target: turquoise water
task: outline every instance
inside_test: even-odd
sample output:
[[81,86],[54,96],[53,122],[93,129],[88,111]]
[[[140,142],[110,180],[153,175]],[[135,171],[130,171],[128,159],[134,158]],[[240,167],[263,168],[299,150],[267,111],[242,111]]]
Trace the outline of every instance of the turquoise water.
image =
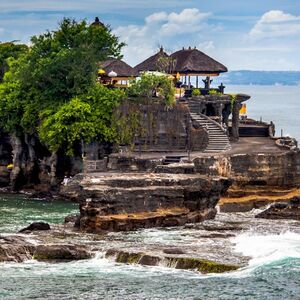
[[[177,270],[163,267],[152,267],[118,264],[103,258],[104,254],[99,251],[96,258],[79,262],[47,263],[32,261],[21,263],[0,263],[0,299],[190,299],[254,299],[275,300],[300,299],[300,223],[289,221],[259,221],[252,218],[248,229],[243,231],[231,239],[233,251],[251,257],[248,266],[238,271],[219,275],[205,275],[190,271]],[[300,140],[300,108],[299,103],[300,87],[231,86],[227,88],[227,92],[243,92],[252,95],[252,99],[248,102],[248,116],[268,121],[273,120],[278,128]],[[40,200],[25,200],[23,196],[11,195],[9,196],[0,196],[0,233],[13,233],[26,226],[33,221],[44,221],[52,223],[62,223],[65,216],[78,212],[77,205],[64,202],[47,202]],[[182,229],[153,229],[134,233],[120,233],[111,235],[126,245],[133,241],[141,246],[145,245],[155,247],[170,245],[178,245],[182,247],[197,247],[200,254],[206,251],[194,231],[192,235]],[[218,218],[236,219],[249,222],[249,215],[237,214],[220,214]],[[218,243],[214,245],[222,252],[224,244]]]
[[[252,218],[256,229],[243,231],[231,240],[235,252],[252,257],[247,267],[232,273],[203,275],[192,271],[178,270],[162,267],[153,267],[119,264],[105,259],[103,252],[98,252],[95,258],[77,262],[47,263],[30,260],[23,263],[0,263],[0,299],[175,299],[300,299],[300,223],[293,221],[278,222],[274,221],[260,221]],[[18,229],[25,226],[30,220],[41,220],[60,223],[66,214],[74,213],[74,204],[61,202],[46,202],[34,200],[26,200],[21,196],[0,197],[1,217],[0,232],[12,232],[14,228]],[[122,242],[136,241],[141,244],[156,246],[165,245],[175,245],[198,246],[199,252],[204,251],[197,239],[197,231],[190,232],[181,228],[144,230],[134,233],[114,233],[109,235]],[[249,217],[242,214],[220,214],[216,221],[231,219],[248,221]],[[222,251],[221,243],[218,250]],[[9,214],[5,215],[8,208]]]
[[278,261],[263,265],[251,270],[247,270],[219,276],[210,276],[198,275],[191,272],[166,269],[155,267],[135,267],[123,265],[117,265],[100,259],[66,264],[46,264],[30,262],[19,265],[7,266],[0,276],[1,282],[5,281],[5,289],[0,292],[1,298],[12,299],[133,299],[279,299],[299,299],[300,292],[299,277],[300,262],[299,258],[285,258]]
[[50,201],[35,199],[27,199],[22,195],[0,195],[0,233],[12,233],[16,232],[34,222],[42,221],[56,224],[59,223],[63,223],[65,216],[69,214],[78,214],[78,205],[70,202],[62,201],[54,200],[56,201]]

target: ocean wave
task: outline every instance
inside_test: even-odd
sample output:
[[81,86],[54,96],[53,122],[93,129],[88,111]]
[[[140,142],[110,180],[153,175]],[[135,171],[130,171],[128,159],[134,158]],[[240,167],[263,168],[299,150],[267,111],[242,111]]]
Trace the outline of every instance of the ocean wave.
[[255,268],[264,265],[269,264],[286,259],[291,258],[300,258],[300,234],[291,231],[287,231],[279,234],[265,234],[245,233],[233,238],[233,242],[235,245],[235,251],[243,254],[243,255],[251,257],[249,264],[249,268]]

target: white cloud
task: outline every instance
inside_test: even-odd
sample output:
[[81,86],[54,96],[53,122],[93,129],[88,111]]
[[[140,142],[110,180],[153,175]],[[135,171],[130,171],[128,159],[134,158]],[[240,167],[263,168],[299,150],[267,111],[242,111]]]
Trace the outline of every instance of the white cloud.
[[190,9],[185,9],[179,13],[173,12],[169,14],[167,18],[167,22],[162,26],[162,34],[170,36],[171,35],[175,35],[181,33],[192,32],[196,32],[200,30],[204,27],[205,23],[203,22],[212,14],[208,13],[201,13],[197,8],[192,8]]
[[285,13],[279,10],[271,10],[266,13],[262,16],[251,30],[249,35],[256,38],[264,38],[271,37],[269,38],[283,37],[295,35],[300,35],[300,16],[296,16],[291,14]]
[[[191,46],[193,47],[205,42],[205,46],[208,50],[213,48],[213,41],[203,41],[205,32],[208,29],[214,30],[214,27],[207,24],[206,22],[211,14],[209,13],[203,13],[195,8],[187,8],[178,13],[172,12],[168,14],[165,11],[157,12],[146,17],[144,25],[131,25],[118,27],[113,32],[120,37],[120,40],[128,44],[123,51],[125,60],[130,64],[135,65],[151,55],[153,55],[160,45],[167,46],[172,51],[177,50],[183,46]],[[193,39],[191,39],[191,34],[194,34]]]
[[201,51],[205,51],[210,52],[215,50],[216,48],[213,41],[204,41],[206,42],[199,43],[197,46],[197,48],[203,50]]
[[167,20],[168,18],[168,16],[166,12],[159,12],[148,16],[145,20],[147,24],[151,23],[162,22]]

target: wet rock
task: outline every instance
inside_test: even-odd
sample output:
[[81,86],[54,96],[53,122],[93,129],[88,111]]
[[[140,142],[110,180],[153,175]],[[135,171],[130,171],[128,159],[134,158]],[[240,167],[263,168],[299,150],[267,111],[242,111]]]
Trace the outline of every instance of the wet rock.
[[163,252],[167,254],[176,254],[174,255],[178,254],[182,254],[186,253],[181,249],[177,248],[170,248],[168,249],[163,249]]
[[294,197],[288,202],[279,202],[271,204],[267,209],[255,216],[256,218],[275,219],[287,219],[300,220],[300,197]]
[[28,232],[37,231],[49,230],[51,229],[49,224],[44,222],[35,222],[31,224],[27,227],[20,230],[19,233],[24,233]]
[[236,270],[240,267],[238,265],[230,264],[225,264],[213,261],[198,258],[180,257],[170,257],[166,256],[164,257],[147,254],[139,252],[128,252],[126,251],[113,249],[106,253],[106,257],[114,260],[119,263],[136,264],[153,266],[160,265],[167,267],[179,269],[196,270],[202,273],[221,273]]
[[131,253],[123,251],[121,251],[117,254],[116,261],[116,262],[120,263],[124,263],[137,264],[143,255],[143,253]]
[[142,257],[140,258],[138,263],[142,265],[153,266],[157,266],[159,263],[161,259],[159,257],[151,256],[153,255],[148,255],[144,254],[146,255],[142,255]]
[[80,215],[69,215],[65,217],[64,222],[65,223],[74,223],[75,228],[77,224],[78,225],[79,225],[80,219]]
[[239,231],[244,229],[243,227],[232,225],[203,225],[203,229],[207,231]]
[[77,260],[88,259],[92,257],[92,255],[87,247],[82,245],[40,245],[38,246],[37,246],[33,254],[33,258],[39,260]]
[[200,272],[205,274],[208,273],[222,273],[236,270],[240,267],[236,265],[234,265],[224,264],[208,260],[197,258],[190,258],[183,257],[179,258],[167,258],[168,264],[168,265],[173,266],[177,269],[189,269],[196,270]]
[[49,191],[37,191],[33,193],[29,196],[29,198],[34,199],[42,199],[49,200],[53,199],[53,196],[51,192]]
[[0,262],[5,262],[10,261],[17,262],[21,262],[25,260],[31,259],[33,253],[35,248],[35,246],[22,237],[14,236],[0,236]]
[[212,234],[208,234],[206,235],[204,234],[199,236],[199,237],[204,238],[227,238],[236,236],[234,234],[230,234],[216,233],[210,233]]

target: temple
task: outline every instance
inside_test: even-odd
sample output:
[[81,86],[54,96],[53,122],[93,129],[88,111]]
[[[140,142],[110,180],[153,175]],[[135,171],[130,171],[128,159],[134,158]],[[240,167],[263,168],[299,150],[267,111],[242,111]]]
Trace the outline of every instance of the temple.
[[[231,149],[231,143],[239,140],[240,133],[249,132],[249,128],[245,130],[239,128],[252,126],[249,120],[245,124],[240,115],[242,111],[245,120],[246,110],[245,102],[251,97],[244,94],[226,94],[223,83],[217,87],[212,86],[213,78],[227,71],[227,67],[195,48],[183,49],[168,55],[161,46],[158,52],[137,65],[133,68],[121,60],[111,59],[99,63],[99,82],[113,88],[125,88],[129,86],[131,80],[146,72],[157,74],[163,73],[173,76],[176,93],[176,105],[170,109],[166,111],[164,107],[152,104],[151,108],[144,106],[138,107],[144,117],[142,121],[145,132],[141,134],[136,134],[133,143],[136,151],[180,151],[223,152]],[[255,130],[264,136],[268,136],[269,128],[268,124],[255,124]],[[122,106],[120,115],[127,115],[129,108]],[[150,122],[149,118],[153,118],[155,114],[155,119]]]

